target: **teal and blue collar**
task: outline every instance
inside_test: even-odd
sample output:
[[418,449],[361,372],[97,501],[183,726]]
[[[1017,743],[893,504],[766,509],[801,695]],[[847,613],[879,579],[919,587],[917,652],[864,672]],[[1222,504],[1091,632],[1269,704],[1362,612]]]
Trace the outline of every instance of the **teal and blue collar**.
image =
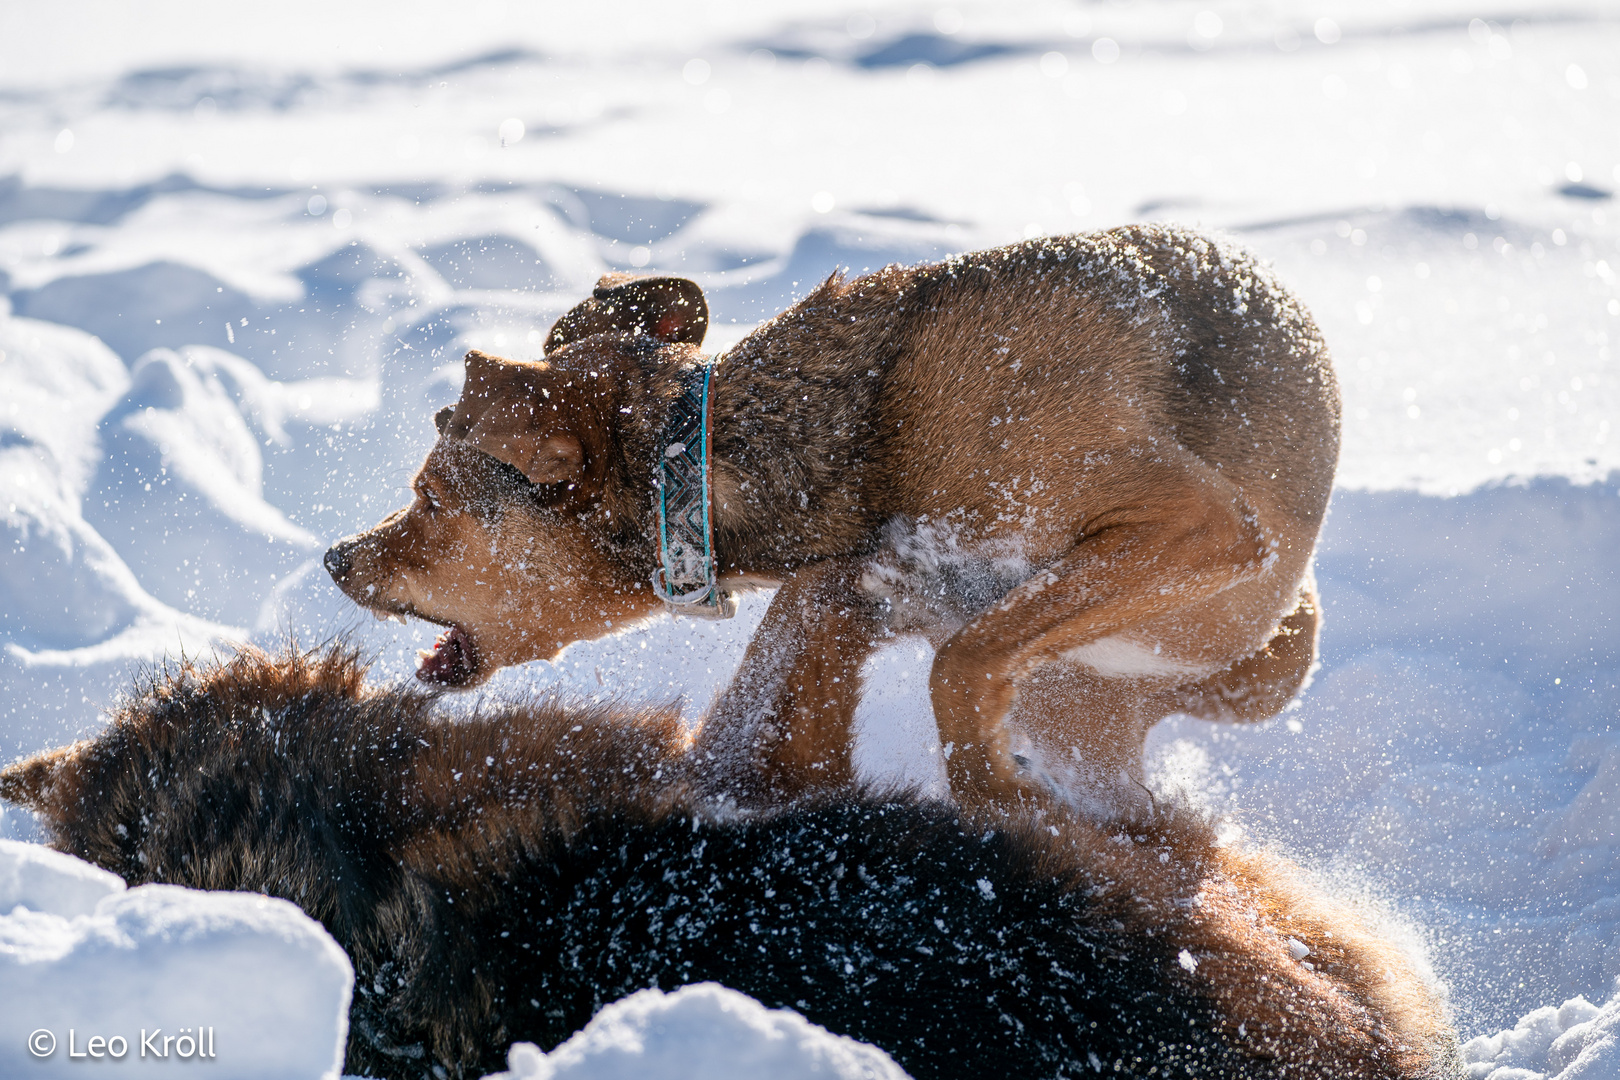
[[709,390],[715,363],[705,361],[679,373],[681,389],[658,441],[653,469],[654,497],[658,513],[660,565],[652,577],[653,588],[674,614],[708,618],[731,618],[737,611],[737,594],[718,585],[711,513],[711,431],[709,419]]

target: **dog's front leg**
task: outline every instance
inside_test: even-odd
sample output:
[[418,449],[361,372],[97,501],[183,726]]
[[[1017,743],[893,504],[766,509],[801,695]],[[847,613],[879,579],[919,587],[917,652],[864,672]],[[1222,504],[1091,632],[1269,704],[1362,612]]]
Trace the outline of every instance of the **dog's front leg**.
[[702,724],[694,748],[706,790],[748,801],[789,799],[813,790],[845,786],[852,781],[851,732],[861,667],[884,628],[873,604],[854,587],[864,565],[860,559],[822,559],[787,576],[751,642],[737,673]]
[[[1097,765],[1113,762],[1130,777],[1138,770],[1143,726],[1136,700],[1152,682],[1142,670],[1109,672],[1107,660],[1132,647],[1127,639],[1114,637],[1159,616],[1179,611],[1260,575],[1269,564],[1270,537],[1240,500],[1213,498],[1216,491],[1194,491],[1166,504],[1161,512],[1102,527],[974,619],[937,650],[929,687],[953,795],[968,806],[1042,799],[1019,774],[1005,722],[1015,700],[1018,683],[1043,666],[1063,660],[1095,665],[1097,692],[1077,695],[1064,722],[1064,742]],[[1049,718],[1058,715],[1048,702],[1038,711]]]

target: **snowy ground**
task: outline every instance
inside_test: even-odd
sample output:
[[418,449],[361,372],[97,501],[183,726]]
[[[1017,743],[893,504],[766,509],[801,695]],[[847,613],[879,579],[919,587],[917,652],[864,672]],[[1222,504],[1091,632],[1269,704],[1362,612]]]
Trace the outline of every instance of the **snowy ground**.
[[[717,318],[710,345],[729,343],[827,273],[1147,217],[1220,228],[1266,255],[1307,299],[1334,347],[1345,395],[1345,457],[1317,568],[1327,609],[1323,669],[1300,710],[1250,730],[1168,721],[1154,736],[1156,772],[1385,910],[1430,956],[1466,1037],[1519,1029],[1472,1045],[1477,1070],[1614,1077],[1620,1001],[1601,1014],[1569,999],[1608,1000],[1620,966],[1620,358],[1620,21],[1611,0],[1473,6],[1447,0],[905,4],[476,5],[291,3],[249,10],[188,3],[0,6],[0,296],[0,734],[4,759],[89,731],[136,661],[222,639],[358,632],[399,676],[431,631],[358,621],[312,560],[332,540],[392,510],[431,439],[430,410],[455,398],[463,348],[534,356],[545,328],[607,268],[684,272],[704,284]],[[500,677],[491,690],[559,681],[581,692],[685,698],[696,713],[732,667],[762,600],[726,627],[668,623]],[[927,650],[906,645],[873,662],[861,753],[868,771],[937,783],[939,758],[920,693]],[[31,820],[0,815],[0,837],[35,838]]]

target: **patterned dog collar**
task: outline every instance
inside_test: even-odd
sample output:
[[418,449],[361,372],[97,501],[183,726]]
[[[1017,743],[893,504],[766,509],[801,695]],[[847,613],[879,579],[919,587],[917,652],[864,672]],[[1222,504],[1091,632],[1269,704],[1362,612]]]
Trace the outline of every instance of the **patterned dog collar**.
[[653,588],[673,613],[706,618],[731,618],[738,608],[736,593],[718,586],[711,523],[709,389],[714,363],[702,363],[681,374],[682,387],[658,443],[657,460],[652,464],[659,524],[660,565],[652,577]]

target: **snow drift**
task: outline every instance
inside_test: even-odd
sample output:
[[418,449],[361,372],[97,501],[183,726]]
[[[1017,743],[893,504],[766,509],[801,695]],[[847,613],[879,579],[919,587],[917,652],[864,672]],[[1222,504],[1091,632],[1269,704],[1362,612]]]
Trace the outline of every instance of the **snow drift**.
[[206,1062],[234,1078],[334,1078],[341,1072],[352,974],[348,960],[322,928],[290,903],[255,895],[199,892],[154,884],[129,890],[114,876],[71,857],[30,845],[0,839],[0,981],[6,988],[7,1006],[0,1018],[0,1073],[7,1075],[73,1075],[98,1052],[130,1076],[168,1076],[181,1061]]
[[515,1044],[509,1054],[509,1072],[497,1074],[489,1080],[675,1080],[703,1077],[707,1080],[747,1080],[766,1076],[783,1080],[830,1078],[837,1080],[903,1080],[907,1075],[882,1050],[826,1031],[790,1010],[768,1010],[751,998],[713,983],[688,985],[668,994],[657,989],[642,990],[602,1009],[583,1030],[547,1054],[528,1042]]

